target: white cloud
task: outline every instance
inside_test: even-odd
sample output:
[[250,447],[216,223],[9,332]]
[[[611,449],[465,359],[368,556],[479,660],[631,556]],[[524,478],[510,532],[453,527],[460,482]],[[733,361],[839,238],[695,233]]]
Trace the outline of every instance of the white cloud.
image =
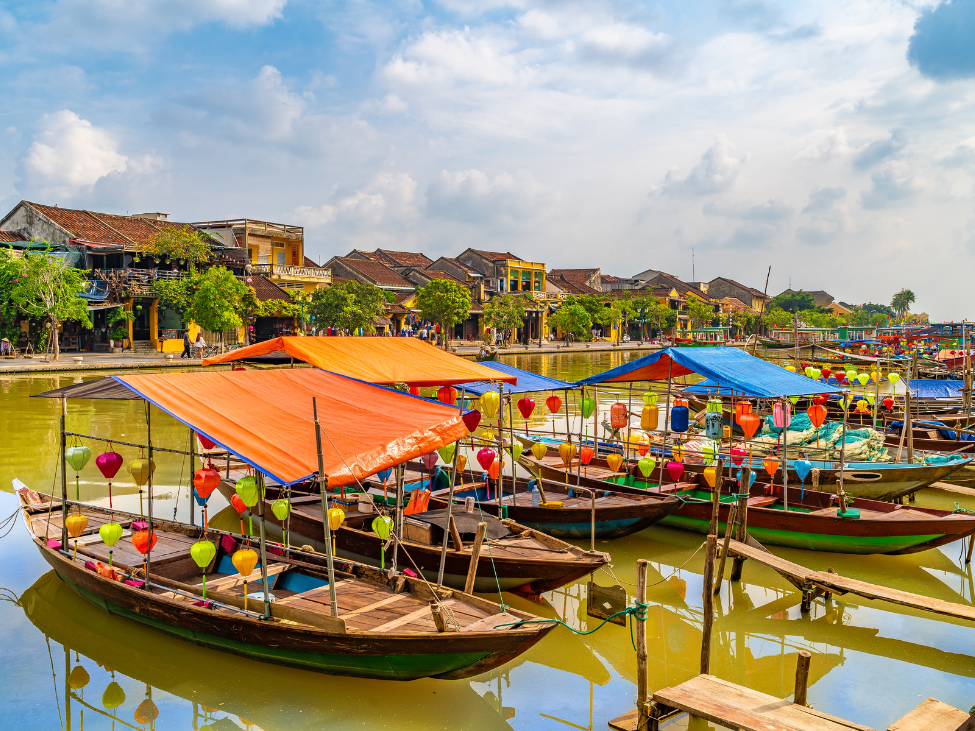
[[595,26],[584,31],[579,38],[578,47],[581,57],[604,62],[626,64],[638,66],[649,66],[658,64],[665,60],[671,51],[673,39],[665,33],[655,33],[639,26],[617,22]]
[[427,190],[427,215],[469,223],[491,223],[510,224],[527,221],[541,215],[551,206],[554,197],[551,190],[537,182],[529,172],[521,170],[514,174],[502,173],[492,177],[477,169],[453,172],[442,171],[430,184]]
[[[122,173],[129,169],[130,159],[118,151],[119,141],[107,130],[93,126],[89,121],[79,117],[75,112],[66,109],[42,116],[33,140],[22,163],[31,184],[47,195],[70,196],[85,188],[89,188],[102,178],[112,173]],[[137,165],[141,171],[152,165],[152,158],[142,158]]]
[[723,192],[731,188],[738,179],[749,157],[748,155],[737,156],[737,147],[725,134],[717,134],[713,144],[702,154],[700,163],[694,167],[688,176],[682,179],[675,177],[673,171],[668,171],[663,182],[655,192],[669,196],[691,196],[710,195]]
[[395,54],[385,68],[384,73],[390,80],[412,84],[449,83],[472,83],[502,85],[514,83],[519,75],[518,64],[515,57],[509,53],[511,42],[487,35],[474,33],[468,28],[461,30],[428,31],[412,41],[402,52]]
[[816,135],[818,139],[812,144],[804,148],[796,155],[797,159],[813,161],[826,161],[841,156],[848,155],[853,151],[849,143],[844,129],[841,127],[836,129],[827,130]]
[[406,173],[381,173],[373,178],[368,184],[346,195],[340,196],[333,202],[315,206],[299,206],[293,214],[299,223],[312,227],[321,227],[331,224],[352,225],[359,228],[380,225],[390,218],[399,221],[415,218],[414,200],[417,182]]
[[[162,31],[187,30],[197,25],[216,22],[240,28],[268,23],[280,17],[287,0],[140,0],[134,3],[127,0],[59,0],[52,8],[53,24],[76,24],[82,27],[94,28],[99,34],[121,29],[151,28],[156,32]],[[79,34],[73,34],[73,40],[83,40]]]

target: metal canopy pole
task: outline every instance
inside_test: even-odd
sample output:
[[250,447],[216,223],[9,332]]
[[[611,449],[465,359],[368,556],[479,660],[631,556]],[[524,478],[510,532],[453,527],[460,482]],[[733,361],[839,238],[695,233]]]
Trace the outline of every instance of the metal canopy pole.
[[66,410],[66,398],[61,398],[60,432],[61,462],[61,485],[62,517],[61,546],[62,550],[68,550],[68,535],[66,523],[68,515],[66,469],[67,467],[66,458],[66,437],[65,432]]
[[[403,532],[402,526],[403,518],[403,506],[405,471],[405,464],[400,464],[395,467],[395,477],[396,487],[395,500],[396,502],[394,510],[396,518],[395,519],[394,529],[396,537],[402,540]],[[399,541],[394,541],[393,549],[392,564],[393,576],[398,572],[398,551]]]
[[334,562],[330,524],[328,518],[328,503],[327,488],[328,480],[324,472],[324,467],[320,424],[317,411],[317,398],[313,396],[313,413],[315,428],[319,473],[318,471],[318,479],[320,491],[326,548],[327,568],[330,594],[331,614],[334,618],[338,616],[335,583]]
[[[196,438],[192,427],[190,430],[190,471],[189,500],[189,522],[191,526],[194,525],[195,517],[195,502],[194,493],[195,489],[194,484],[195,464]],[[202,454],[201,456],[201,466],[202,464]]]
[[259,524],[260,532],[259,539],[260,545],[261,573],[264,590],[264,615],[267,619],[271,617],[267,567],[266,539],[265,534],[265,484],[263,472],[257,470],[256,475],[259,491],[259,503],[260,509]]
[[[462,439],[459,439],[455,444],[454,458],[453,458],[447,505],[447,509],[446,524],[447,528],[444,532],[443,542],[438,573],[437,587],[440,588],[443,583],[448,536],[450,532],[449,529],[451,519],[458,461],[462,444]],[[463,404],[466,397],[466,386],[462,390],[460,400],[462,414],[463,412]],[[461,550],[461,546],[456,546],[457,551]]]
[[667,440],[669,433],[671,403],[672,377],[673,361],[672,357],[668,353],[669,366],[667,384],[667,391],[666,408],[664,416],[664,435],[662,444],[658,483],[659,487],[663,485],[663,473],[666,456]]
[[151,552],[153,540],[153,474],[154,470],[153,465],[153,450],[151,432],[151,410],[152,406],[150,402],[146,400],[147,445],[148,463],[148,539],[147,543],[148,549],[146,554],[145,577],[147,588],[149,583],[149,572],[151,564]]

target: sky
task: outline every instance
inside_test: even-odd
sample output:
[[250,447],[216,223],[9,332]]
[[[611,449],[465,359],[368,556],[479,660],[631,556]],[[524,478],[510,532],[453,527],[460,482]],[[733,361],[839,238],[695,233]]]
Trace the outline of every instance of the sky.
[[760,289],[776,294],[787,287],[826,291],[842,301],[886,303],[903,286],[916,292],[916,309],[941,320],[975,317],[969,277],[975,258],[975,0],[944,2],[700,0],[661,3],[485,0],[315,2],[297,0],[6,0],[0,4],[0,212],[22,200],[115,213],[162,211],[181,222],[246,217],[305,226],[307,254],[321,262],[359,247],[421,251],[434,258],[472,247],[505,252],[555,268],[594,267],[623,278],[653,267],[697,282],[725,276]]

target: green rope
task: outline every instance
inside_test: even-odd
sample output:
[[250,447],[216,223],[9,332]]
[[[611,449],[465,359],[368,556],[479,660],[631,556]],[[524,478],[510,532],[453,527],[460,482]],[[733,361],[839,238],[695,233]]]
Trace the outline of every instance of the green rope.
[[951,514],[962,513],[975,514],[975,511],[963,508],[962,508],[958,502],[954,502],[954,509]]
[[646,621],[648,604],[634,600],[634,606],[630,606],[611,615],[595,628],[587,631],[578,630],[570,626],[560,619],[548,619],[526,620],[496,625],[494,629],[510,626],[520,626],[525,624],[554,622],[561,625],[575,634],[582,636],[591,635],[600,629],[617,616],[624,615],[630,617],[629,624],[631,644],[635,652],[636,648],[633,633],[633,619],[644,622]]

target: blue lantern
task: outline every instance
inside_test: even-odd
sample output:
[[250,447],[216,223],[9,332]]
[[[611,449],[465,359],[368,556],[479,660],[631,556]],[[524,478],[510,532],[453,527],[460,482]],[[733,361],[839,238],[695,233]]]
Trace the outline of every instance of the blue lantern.
[[683,433],[688,431],[689,425],[689,412],[686,400],[682,399],[676,399],[674,405],[671,409],[671,431],[678,433]]

